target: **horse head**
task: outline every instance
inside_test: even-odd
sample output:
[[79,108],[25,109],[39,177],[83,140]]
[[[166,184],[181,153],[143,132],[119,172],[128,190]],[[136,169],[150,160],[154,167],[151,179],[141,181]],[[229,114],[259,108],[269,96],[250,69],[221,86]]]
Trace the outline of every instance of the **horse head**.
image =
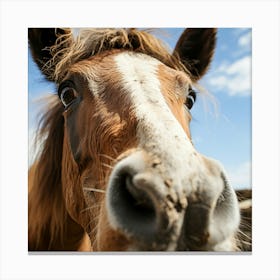
[[[192,143],[190,129],[191,115],[190,111],[196,100],[195,85],[208,69],[214,52],[216,40],[216,29],[186,29],[178,40],[173,53],[169,53],[160,41],[149,33],[132,29],[101,29],[85,30],[75,39],[70,29],[29,29],[29,41],[34,59],[47,79],[57,84],[57,94],[51,108],[50,121],[54,134],[49,131],[43,154],[48,164],[48,176],[56,176],[57,180],[45,188],[61,188],[61,200],[72,222],[81,228],[89,236],[92,250],[107,250],[111,251],[130,250],[142,251],[183,250],[231,251],[236,250],[235,235],[239,225],[240,217],[236,195],[229,183],[225,172],[220,163],[199,153]],[[49,155],[56,150],[56,159],[51,161]]]

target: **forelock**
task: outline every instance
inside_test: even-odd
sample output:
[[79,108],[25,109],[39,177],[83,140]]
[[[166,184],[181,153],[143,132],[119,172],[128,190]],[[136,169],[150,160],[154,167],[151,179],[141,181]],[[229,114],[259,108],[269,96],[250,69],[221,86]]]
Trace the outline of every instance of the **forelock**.
[[[73,64],[97,55],[109,50],[120,49],[143,53],[155,58],[172,68],[187,72],[187,70],[180,60],[175,56],[171,54],[167,47],[163,42],[152,35],[151,30],[138,30],[133,28],[125,29],[107,29],[100,28],[96,29],[82,29],[74,41],[73,36],[68,34],[60,36],[57,40],[55,45],[50,48],[53,57],[45,66],[45,68],[54,69],[52,76],[54,81],[59,82],[64,78],[68,70]],[[61,47],[67,45],[69,47]],[[68,40],[69,44],[66,44]]]

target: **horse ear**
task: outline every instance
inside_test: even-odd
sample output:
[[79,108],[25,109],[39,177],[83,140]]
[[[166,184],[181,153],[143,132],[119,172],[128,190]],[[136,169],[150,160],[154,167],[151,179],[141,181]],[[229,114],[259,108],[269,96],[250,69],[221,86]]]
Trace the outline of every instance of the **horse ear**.
[[[52,59],[55,54],[51,49],[52,46],[56,44],[59,38],[68,38],[72,39],[72,34],[70,28],[28,28],[28,37],[30,49],[34,60],[48,80],[53,81],[52,74],[54,70],[49,64],[47,67],[47,63]],[[73,40],[63,40],[61,44],[59,41],[59,50],[57,48],[56,51],[58,51],[62,49],[69,47]]]
[[216,43],[216,37],[217,29],[213,28],[188,28],[183,32],[178,41],[175,47],[173,55],[177,56],[181,61],[190,73],[194,81],[198,80],[206,73],[208,69],[213,56]]

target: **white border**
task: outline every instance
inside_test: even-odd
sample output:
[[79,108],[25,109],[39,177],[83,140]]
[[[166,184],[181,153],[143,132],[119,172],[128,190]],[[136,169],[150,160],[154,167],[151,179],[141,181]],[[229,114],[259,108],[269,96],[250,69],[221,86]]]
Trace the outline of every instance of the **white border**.
[[[0,261],[0,279],[167,279],[280,279],[279,260],[279,211],[279,110],[279,49],[279,1],[140,1],[99,1],[21,1],[1,1],[1,63],[1,178],[0,209],[1,225],[0,246],[1,250]],[[27,99],[27,27],[69,26],[74,27],[101,26],[166,27],[252,27],[253,50],[252,55],[253,71],[252,75],[253,83],[253,166],[253,255],[96,255],[27,255],[27,180],[28,154]]]

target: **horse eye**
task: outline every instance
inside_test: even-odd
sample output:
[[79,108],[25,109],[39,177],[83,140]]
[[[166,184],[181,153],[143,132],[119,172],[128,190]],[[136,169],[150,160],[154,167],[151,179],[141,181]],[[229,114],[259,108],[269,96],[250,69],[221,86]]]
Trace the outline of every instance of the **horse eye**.
[[65,107],[67,107],[77,98],[77,94],[75,89],[74,88],[69,86],[64,86],[59,92],[59,94],[61,101]]
[[192,89],[190,87],[188,94],[188,96],[187,96],[185,104],[189,110],[192,108],[196,100],[196,92]]

